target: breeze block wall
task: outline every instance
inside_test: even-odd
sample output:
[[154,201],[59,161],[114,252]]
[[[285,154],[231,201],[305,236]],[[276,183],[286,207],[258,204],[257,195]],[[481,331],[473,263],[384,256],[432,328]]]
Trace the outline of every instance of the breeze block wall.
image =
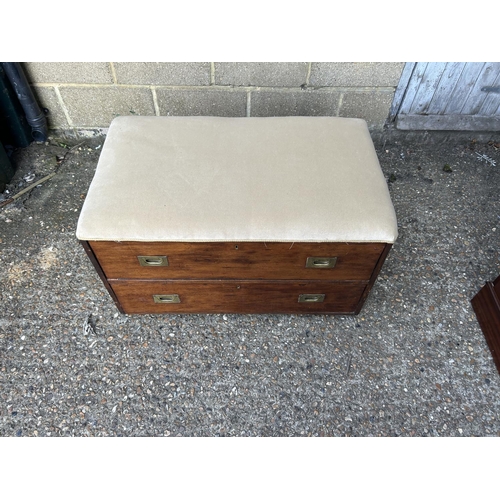
[[372,131],[381,130],[386,122],[396,88],[405,62],[378,63],[348,62],[220,62],[83,62],[68,63],[48,62],[26,62],[23,67],[41,106],[49,110],[48,118],[49,128],[84,135],[86,131],[105,132],[113,118],[120,115],[203,115],[241,117],[258,116],[291,116],[295,115],[356,117],[365,119]]

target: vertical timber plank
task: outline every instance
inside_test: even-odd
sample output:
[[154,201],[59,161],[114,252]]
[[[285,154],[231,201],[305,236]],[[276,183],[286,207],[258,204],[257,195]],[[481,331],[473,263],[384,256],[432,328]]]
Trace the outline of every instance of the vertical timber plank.
[[462,62],[460,63],[447,63],[445,71],[443,73],[438,86],[435,92],[432,100],[427,110],[427,114],[442,114],[454,89],[455,89],[457,83],[466,64]]
[[487,96],[487,92],[481,91],[482,86],[493,86],[499,73],[500,63],[485,63],[485,64],[470,93],[461,111],[461,114],[475,115],[478,114]]
[[399,81],[398,86],[395,92],[389,115],[389,120],[394,121],[399,111],[404,99],[410,81],[414,70],[417,63],[413,62],[407,62],[405,65]]
[[417,63],[415,67],[402,103],[399,113],[402,114],[408,114],[412,106],[415,97],[417,93],[426,69],[428,63]]
[[460,114],[464,104],[471,92],[478,78],[485,63],[483,62],[475,62],[473,63],[467,63],[454,90],[451,94],[447,105],[443,111],[443,114]]
[[[479,115],[486,116],[493,116],[499,114],[500,100],[500,93],[487,92],[484,100],[478,112]],[[492,85],[492,86],[496,87],[500,87],[500,63],[495,63],[496,66],[498,66],[497,71],[498,72],[497,77]]]
[[411,108],[410,109],[410,114],[422,114],[426,112],[433,98],[442,76],[446,68],[446,63],[431,63],[433,64],[428,64],[424,73],[421,84],[420,84],[416,94]]

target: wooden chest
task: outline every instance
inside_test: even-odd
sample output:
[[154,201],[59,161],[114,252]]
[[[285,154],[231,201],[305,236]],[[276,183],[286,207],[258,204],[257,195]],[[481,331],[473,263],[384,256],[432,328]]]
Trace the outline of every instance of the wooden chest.
[[359,119],[296,117],[267,118],[163,117],[119,117],[111,124],[98,165],[78,222],[77,235],[120,311],[124,313],[289,313],[358,314],[397,235],[396,217],[365,121]]

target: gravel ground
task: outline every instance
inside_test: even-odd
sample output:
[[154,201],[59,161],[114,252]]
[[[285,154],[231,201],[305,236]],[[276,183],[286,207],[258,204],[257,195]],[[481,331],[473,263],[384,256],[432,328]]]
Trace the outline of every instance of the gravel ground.
[[78,216],[98,159],[103,138],[94,136],[70,151],[77,142],[54,137],[45,144],[34,144],[16,153],[17,174],[7,189],[13,194],[30,184],[24,178],[35,173],[34,181],[54,171],[56,176],[0,210],[0,272],[2,313],[0,317],[0,436],[500,436],[500,378],[469,301],[485,282],[500,274],[499,218],[500,144],[468,138],[438,141],[408,135],[403,139],[389,136],[376,139],[377,150],[397,214],[400,234],[360,315],[354,316],[242,315],[195,315],[129,316],[119,314],[74,234]]

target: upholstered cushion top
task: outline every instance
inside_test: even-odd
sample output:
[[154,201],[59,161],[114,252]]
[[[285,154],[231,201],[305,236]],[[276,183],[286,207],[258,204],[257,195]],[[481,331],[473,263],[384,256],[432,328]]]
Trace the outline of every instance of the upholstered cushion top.
[[110,126],[97,167],[80,215],[76,235],[81,240],[146,241],[185,241],[370,242],[394,242],[397,237],[396,216],[366,123],[361,119],[318,117],[222,118],[218,117],[131,117],[117,117]]

